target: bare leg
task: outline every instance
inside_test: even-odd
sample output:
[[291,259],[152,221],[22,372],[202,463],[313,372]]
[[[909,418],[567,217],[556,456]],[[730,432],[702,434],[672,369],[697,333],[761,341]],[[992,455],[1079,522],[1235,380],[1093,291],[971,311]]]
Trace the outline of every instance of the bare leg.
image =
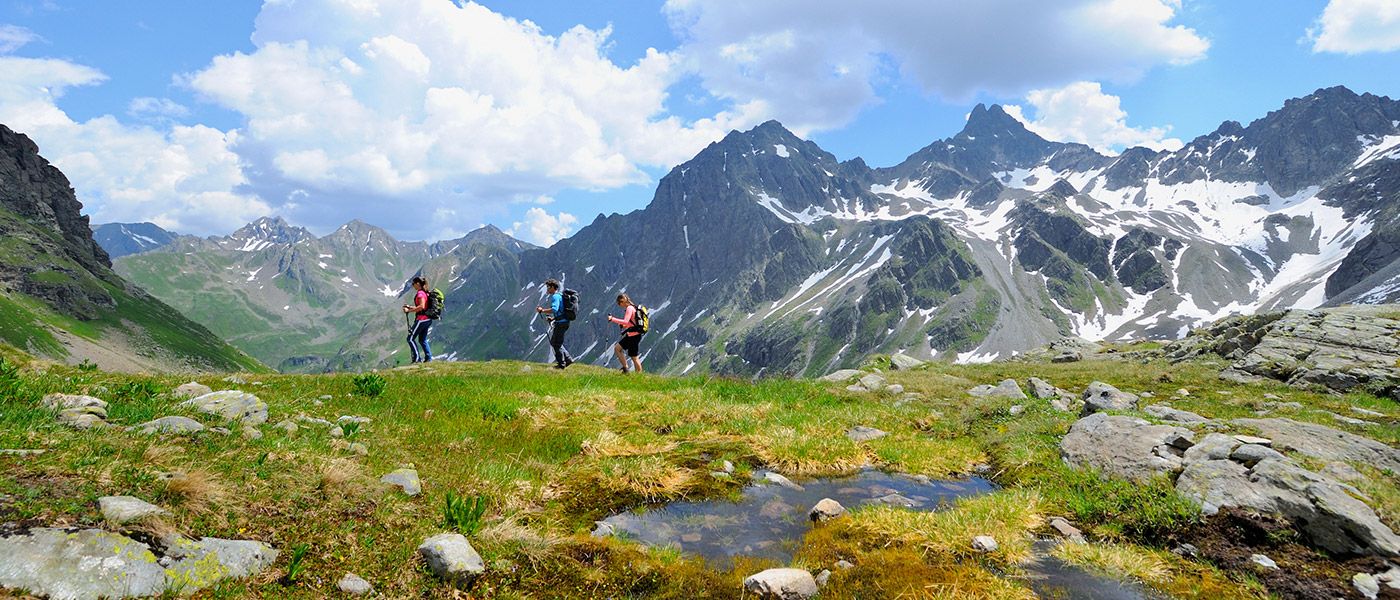
[[643,371],[642,365],[640,357],[632,357],[631,360],[634,366],[634,370],[638,373],[642,373]]
[[628,360],[620,343],[616,343],[614,347],[615,356],[617,357],[623,371],[627,371],[628,367]]

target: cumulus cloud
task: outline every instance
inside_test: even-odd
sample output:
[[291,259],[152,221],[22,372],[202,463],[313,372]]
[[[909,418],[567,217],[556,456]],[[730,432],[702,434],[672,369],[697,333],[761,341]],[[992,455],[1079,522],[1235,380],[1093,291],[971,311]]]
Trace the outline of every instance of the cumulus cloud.
[[907,78],[926,91],[957,101],[981,91],[1006,96],[1083,79],[1130,81],[1157,65],[1189,63],[1203,58],[1210,44],[1193,30],[1173,23],[1180,0],[1006,0],[997,2],[927,1],[770,0],[762,2],[708,2],[700,0],[669,0],[664,7],[674,30],[685,40],[678,53],[700,75],[710,92],[735,104],[781,116],[786,125],[800,132],[837,127],[850,121],[862,108],[878,101],[877,88],[883,82]]
[[1329,0],[1315,26],[1308,32],[1313,44],[1313,51],[1352,54],[1371,52],[1387,52],[1400,50],[1400,4],[1392,0]]
[[97,70],[62,60],[0,56],[0,121],[29,136],[39,144],[41,153],[66,174],[96,221],[151,220],[164,227],[182,231],[226,230],[228,224],[266,214],[269,207],[254,196],[237,191],[246,183],[239,158],[232,150],[238,134],[203,126],[177,126],[163,130],[125,125],[109,114],[78,122],[56,105],[69,88],[99,84],[107,78]]
[[1176,150],[1183,146],[1182,140],[1166,137],[1171,127],[1132,127],[1127,124],[1127,113],[1122,109],[1119,97],[1104,93],[1099,82],[1081,81],[1058,88],[1032,90],[1025,96],[1035,118],[1029,118],[1020,105],[1005,106],[1008,113],[1025,123],[1028,129],[1047,139],[1086,144],[1101,152],[1112,154],[1131,146],[1141,146],[1157,150]]
[[191,115],[189,108],[168,98],[139,97],[132,100],[128,105],[127,114],[134,118],[145,120],[161,121],[185,118]]
[[[665,110],[668,88],[683,76],[673,55],[652,50],[632,64],[617,64],[608,57],[611,31],[574,27],[554,37],[528,21],[512,19],[471,2],[460,5],[440,0],[349,1],[339,0],[269,1],[262,7],[253,36],[255,51],[216,57],[206,68],[189,76],[186,83],[206,99],[244,115],[240,151],[253,165],[253,187],[272,199],[300,189],[309,196],[299,204],[310,218],[344,218],[339,209],[348,193],[418,201],[427,215],[454,215],[465,223],[504,209],[504,197],[548,195],[565,188],[604,189],[650,181],[643,167],[665,167],[681,162],[731,129],[756,123],[762,115],[732,109],[686,123]],[[402,232],[419,225],[400,221],[385,224]]]
[[524,220],[513,224],[507,233],[526,241],[541,246],[549,246],[569,236],[579,220],[572,214],[561,212],[556,215],[552,215],[542,208],[532,207],[525,214]]
[[0,24],[0,54],[8,54],[32,42],[41,39],[30,30],[20,26],[5,24]]

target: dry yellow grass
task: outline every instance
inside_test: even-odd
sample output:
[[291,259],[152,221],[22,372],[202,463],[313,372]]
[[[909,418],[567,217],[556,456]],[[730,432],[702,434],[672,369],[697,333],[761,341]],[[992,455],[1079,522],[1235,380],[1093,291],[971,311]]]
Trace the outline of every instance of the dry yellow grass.
[[1086,543],[1082,544],[1061,544],[1054,549],[1053,555],[1066,562],[1106,576],[1132,579],[1177,598],[1208,600],[1262,600],[1269,597],[1256,583],[1241,583],[1232,580],[1213,568],[1203,564],[1187,561],[1168,553],[1124,544]]
[[[937,512],[919,512],[890,507],[873,507],[853,512],[851,527],[890,543],[917,547],[928,554],[951,558],[982,556],[1004,565],[1013,565],[1027,560],[1031,555],[1030,533],[1040,526],[1043,520],[1040,495],[1032,491],[1020,490],[1006,490],[983,496],[961,499],[949,510]],[[981,556],[970,546],[973,538],[980,535],[990,535],[1000,544],[997,551]]]
[[188,471],[176,473],[166,481],[166,492],[178,501],[182,507],[197,513],[211,512],[215,507],[224,504],[229,495],[225,486],[211,473],[198,469],[192,469]]
[[656,441],[639,444],[631,442],[612,432],[605,430],[592,438],[583,442],[582,447],[584,453],[593,456],[611,457],[624,456],[640,456],[666,453],[676,448],[677,443],[669,441]]
[[768,432],[747,436],[746,441],[761,461],[774,470],[788,475],[805,476],[835,475],[852,472],[873,461],[866,449],[847,438],[842,430],[810,429],[798,430],[791,427],[777,427]]

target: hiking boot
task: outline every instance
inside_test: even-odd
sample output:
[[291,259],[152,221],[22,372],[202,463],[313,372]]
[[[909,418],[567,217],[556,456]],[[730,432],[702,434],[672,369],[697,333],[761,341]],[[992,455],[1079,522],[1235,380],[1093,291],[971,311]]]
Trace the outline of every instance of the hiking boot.
[[572,365],[575,361],[571,358],[566,358],[563,364],[563,367],[567,367]]
[[556,364],[553,368],[555,369],[562,370],[566,368],[568,364],[561,363],[560,364]]
[[620,370],[621,374],[626,375],[629,373],[629,369],[623,366]]

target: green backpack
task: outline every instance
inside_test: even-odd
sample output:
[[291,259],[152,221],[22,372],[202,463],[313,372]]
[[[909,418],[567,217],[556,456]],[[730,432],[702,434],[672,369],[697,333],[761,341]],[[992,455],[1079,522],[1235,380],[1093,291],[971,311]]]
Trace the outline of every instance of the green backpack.
[[426,307],[422,314],[430,319],[436,320],[441,318],[445,301],[445,297],[443,293],[440,289],[434,288],[429,292]]

